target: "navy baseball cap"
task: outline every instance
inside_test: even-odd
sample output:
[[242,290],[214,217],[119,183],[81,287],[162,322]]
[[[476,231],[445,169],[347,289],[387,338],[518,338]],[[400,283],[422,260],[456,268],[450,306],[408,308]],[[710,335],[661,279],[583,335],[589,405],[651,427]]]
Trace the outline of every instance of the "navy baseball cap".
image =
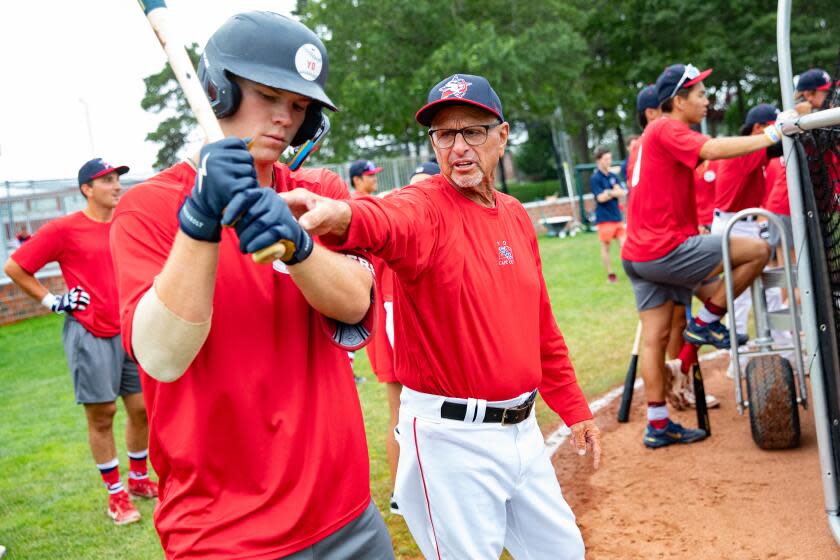
[[79,186],[90,182],[95,179],[115,171],[118,175],[122,175],[129,171],[129,167],[125,166],[114,167],[107,163],[101,158],[95,158],[85,163],[80,169],[78,173]]
[[377,167],[371,160],[357,160],[350,165],[349,172],[350,178],[365,175],[373,175],[382,171],[383,167]]
[[486,110],[503,121],[502,106],[500,99],[489,83],[484,77],[466,74],[455,74],[434,85],[429,92],[426,104],[416,113],[415,117],[418,123],[426,127],[430,127],[435,114],[448,104],[458,103],[476,106]]
[[637,112],[642,113],[649,108],[653,109],[658,108],[660,104],[658,99],[656,87],[655,85],[651,84],[642,89],[637,96],[636,105],[637,103]]
[[748,111],[746,116],[745,125],[752,126],[756,124],[761,124],[775,122],[779,111],[775,106],[768,104],[759,104]]
[[820,90],[827,90],[831,88],[832,82],[830,75],[824,70],[817,68],[813,68],[801,74],[797,83],[796,90],[797,92]]
[[435,175],[440,173],[440,169],[439,165],[435,162],[431,161],[427,161],[417,166],[413,172],[412,177],[419,174]]
[[675,64],[666,68],[663,72],[657,79],[656,83],[657,97],[660,105],[665,101],[675,96],[680,89],[688,88],[703,80],[712,73],[712,69],[708,69],[701,71],[692,65]]

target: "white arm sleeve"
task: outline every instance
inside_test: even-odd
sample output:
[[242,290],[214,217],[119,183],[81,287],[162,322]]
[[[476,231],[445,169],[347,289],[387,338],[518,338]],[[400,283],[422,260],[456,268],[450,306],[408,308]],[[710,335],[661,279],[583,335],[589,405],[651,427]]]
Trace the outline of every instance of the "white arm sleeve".
[[203,345],[210,331],[211,320],[199,323],[192,323],[184,320],[169,310],[159,298],[154,285],[141,297],[136,307],[132,324],[132,348],[138,364],[152,377],[162,382],[171,382],[180,378],[191,363]]

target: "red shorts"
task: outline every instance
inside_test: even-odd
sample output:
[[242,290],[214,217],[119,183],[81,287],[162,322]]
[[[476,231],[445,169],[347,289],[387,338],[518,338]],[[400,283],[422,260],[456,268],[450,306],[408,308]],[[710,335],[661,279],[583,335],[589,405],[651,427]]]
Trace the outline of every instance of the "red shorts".
[[626,237],[626,231],[623,222],[604,222],[597,224],[599,240],[603,242],[609,242],[614,239],[621,239]]

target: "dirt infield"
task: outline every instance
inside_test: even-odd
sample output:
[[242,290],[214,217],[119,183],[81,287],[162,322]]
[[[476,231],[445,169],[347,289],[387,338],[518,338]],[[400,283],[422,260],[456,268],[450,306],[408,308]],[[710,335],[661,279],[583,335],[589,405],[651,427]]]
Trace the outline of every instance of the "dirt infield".
[[[823,498],[812,410],[800,410],[802,441],[799,449],[773,452],[761,451],[751,440],[748,414],[740,416],[735,408],[733,383],[723,375],[728,356],[702,363],[706,390],[722,399],[722,407],[711,411],[712,437],[698,444],[673,446],[653,451],[641,445],[645,413],[643,393],[637,390],[629,424],[618,424],[616,418],[618,399],[596,416],[603,433],[604,453],[601,468],[594,472],[588,459],[584,461],[570,453],[566,443],[553,458],[561,485],[582,530],[590,560],[623,559],[801,559],[816,560],[840,558],[840,549],[831,536],[823,509]],[[694,410],[674,413],[677,421],[696,427]]]

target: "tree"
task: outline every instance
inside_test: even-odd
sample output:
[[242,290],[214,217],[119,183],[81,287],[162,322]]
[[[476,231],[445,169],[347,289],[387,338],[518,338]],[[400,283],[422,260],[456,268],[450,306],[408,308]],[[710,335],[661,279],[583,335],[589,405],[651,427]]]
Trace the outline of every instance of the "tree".
[[505,0],[459,0],[445,5],[436,0],[319,0],[311,0],[297,7],[302,20],[322,36],[330,56],[330,73],[327,90],[343,111],[335,115],[329,144],[338,159],[358,156],[361,147],[357,139],[415,147],[426,142],[425,133],[414,121],[413,116],[424,103],[430,87],[445,77],[457,72],[483,75],[492,83],[503,101],[505,116],[509,121],[536,120],[549,116],[559,104],[573,106],[580,103],[578,88],[571,86],[579,79],[585,64],[586,42],[574,28],[582,23],[581,12],[567,1],[512,2]]
[[[147,134],[146,140],[163,145],[158,150],[154,166],[159,171],[178,162],[178,153],[185,144],[191,132],[195,129],[197,124],[194,116],[169,64],[166,64],[161,71],[144,78],[146,92],[140,106],[145,110],[155,114],[169,114],[160,123],[156,130]],[[198,45],[194,43],[186,49],[195,68],[199,59]]]

